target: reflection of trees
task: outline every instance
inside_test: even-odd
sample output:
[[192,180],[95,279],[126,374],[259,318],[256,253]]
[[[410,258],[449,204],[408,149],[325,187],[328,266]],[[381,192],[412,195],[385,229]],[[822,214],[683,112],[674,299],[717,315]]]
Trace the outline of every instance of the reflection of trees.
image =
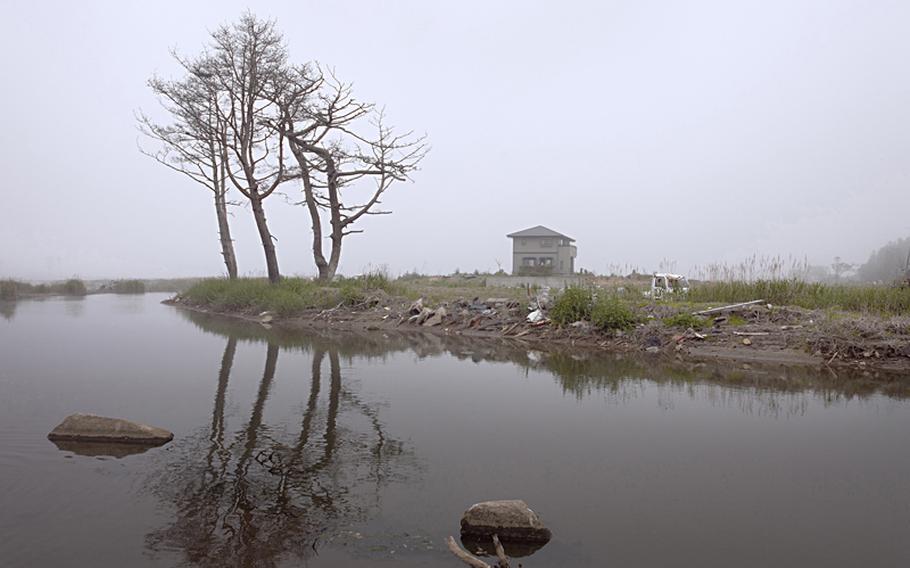
[[6,320],[12,320],[15,314],[16,310],[16,301],[0,301],[0,317]]
[[[512,363],[524,369],[543,371],[554,375],[564,391],[580,398],[596,393],[612,393],[616,396],[624,396],[629,388],[645,380],[672,389],[690,392],[697,388],[713,387],[732,390],[745,395],[759,393],[766,397],[805,394],[818,396],[828,404],[880,394],[896,398],[910,398],[910,382],[892,373],[853,373],[839,369],[836,373],[827,368],[813,368],[797,366],[766,366],[751,364],[747,368],[726,362],[699,364],[613,355],[587,350],[575,350],[564,346],[554,350],[539,350],[533,345],[505,339],[489,338],[478,339],[459,335],[432,335],[424,333],[364,332],[343,332],[316,328],[303,333],[278,327],[269,328],[217,316],[181,311],[191,321],[206,332],[222,334],[238,333],[249,340],[274,342],[290,348],[307,349],[315,345],[336,345],[339,353],[346,357],[382,358],[393,352],[412,352],[419,358],[449,355],[463,360]],[[771,407],[781,401],[769,400]]]
[[[173,523],[147,537],[151,550],[182,550],[188,563],[209,566],[273,566],[286,556],[306,557],[314,551],[322,534],[327,536],[342,526],[366,518],[383,482],[408,465],[401,444],[389,439],[374,409],[344,387],[338,348],[317,348],[313,349],[308,394],[298,428],[290,439],[265,421],[267,401],[274,382],[281,345],[267,341],[265,365],[248,421],[231,437],[225,425],[226,396],[238,338],[232,334],[227,341],[218,375],[210,429],[200,435],[174,444],[179,455],[170,461],[163,476],[154,482],[155,492],[177,506]],[[324,385],[323,368],[328,360],[328,385]],[[366,430],[357,423],[367,422]]]

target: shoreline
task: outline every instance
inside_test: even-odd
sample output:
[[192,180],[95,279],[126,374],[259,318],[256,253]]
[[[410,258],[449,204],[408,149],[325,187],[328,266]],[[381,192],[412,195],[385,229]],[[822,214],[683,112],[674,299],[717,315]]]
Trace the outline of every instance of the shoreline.
[[[548,352],[584,352],[590,354],[625,355],[648,360],[689,364],[733,365],[748,369],[754,365],[766,368],[781,367],[821,370],[836,375],[838,371],[865,374],[907,374],[910,370],[910,356],[882,357],[875,351],[864,351],[865,357],[849,358],[836,351],[833,356],[817,351],[813,353],[798,347],[807,343],[819,331],[797,324],[771,326],[759,318],[752,322],[723,329],[716,328],[701,333],[658,325],[642,325],[626,333],[614,334],[597,330],[588,325],[558,326],[549,322],[530,323],[522,311],[511,308],[504,301],[498,310],[487,308],[492,314],[480,315],[462,309],[460,316],[441,305],[441,317],[432,320],[424,314],[421,319],[411,303],[392,299],[366,306],[350,307],[341,305],[327,309],[310,309],[283,317],[267,312],[255,313],[239,310],[220,310],[192,303],[177,296],[164,300],[163,304],[203,314],[219,316],[289,331],[314,331],[333,330],[360,333],[393,333],[407,335],[455,336],[502,343]],[[910,343],[904,348],[910,353]]]

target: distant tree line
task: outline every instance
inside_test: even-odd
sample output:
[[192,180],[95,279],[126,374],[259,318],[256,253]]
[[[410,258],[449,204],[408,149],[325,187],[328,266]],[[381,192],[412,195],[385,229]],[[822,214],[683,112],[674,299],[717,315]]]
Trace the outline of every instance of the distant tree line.
[[[238,202],[248,204],[256,226],[269,280],[274,283],[281,278],[274,238],[268,226],[265,203],[284,184],[296,186],[312,228],[311,249],[320,280],[332,280],[338,268],[344,237],[363,231],[354,225],[365,216],[390,213],[380,207],[383,195],[394,183],[405,181],[415,171],[428,150],[424,137],[408,132],[399,134],[386,124],[383,111],[353,96],[351,85],[339,79],[334,72],[315,63],[295,64],[289,61],[285,41],[275,24],[245,13],[235,24],[221,26],[211,34],[210,44],[196,58],[172,54],[186,74],[175,81],[154,77],[148,82],[169,115],[169,121],[161,124],[143,113],[138,116],[141,131],[153,142],[153,148],[141,150],[167,167],[193,179],[212,193],[223,260],[229,278],[236,278],[238,271],[228,215],[229,195],[236,190]],[[352,194],[359,189],[360,199]]]
[[871,254],[867,262],[860,266],[857,273],[860,280],[872,282],[883,282],[892,281],[901,277],[906,269],[910,250],[910,236],[890,242]]

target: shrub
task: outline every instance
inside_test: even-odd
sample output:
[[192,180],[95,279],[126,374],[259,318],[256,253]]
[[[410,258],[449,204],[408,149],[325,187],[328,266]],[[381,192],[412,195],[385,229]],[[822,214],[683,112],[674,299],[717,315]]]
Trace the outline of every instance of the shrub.
[[589,288],[575,287],[568,287],[558,296],[549,312],[550,318],[557,323],[562,324],[568,324],[573,322],[590,318],[593,305],[593,297],[592,292]]
[[598,297],[591,310],[591,321],[597,327],[607,331],[631,329],[637,321],[637,319],[627,303],[615,296],[609,295]]
[[73,296],[83,296],[87,294],[87,288],[82,280],[73,278],[66,281],[62,284],[61,290],[63,294]]

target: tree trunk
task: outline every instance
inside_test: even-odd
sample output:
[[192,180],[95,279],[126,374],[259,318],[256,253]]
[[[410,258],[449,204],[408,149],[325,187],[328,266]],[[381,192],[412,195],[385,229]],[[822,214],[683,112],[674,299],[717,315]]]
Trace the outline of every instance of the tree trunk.
[[218,224],[220,242],[223,259],[227,270],[228,277],[233,280],[237,278],[238,274],[237,264],[233,242],[231,237],[225,196],[223,192],[215,192],[215,206]]
[[331,242],[332,244],[330,256],[327,266],[325,268],[325,275],[324,278],[321,271],[320,278],[329,281],[333,279],[336,273],[340,259],[342,244],[342,237],[340,233],[336,236],[334,233],[331,238]]
[[322,242],[322,225],[318,206],[310,177],[310,167],[303,150],[293,141],[289,144],[301,170],[305,201],[311,220],[311,226],[313,235],[312,248],[314,260],[319,273],[318,279],[322,281],[330,280],[334,275],[334,270],[328,275],[328,264],[323,253]]
[[250,195],[250,202],[264,252],[266,263],[268,278],[271,283],[278,283],[280,279],[280,275],[277,257],[272,236],[268,228],[261,198],[258,194],[256,189],[252,189]]

